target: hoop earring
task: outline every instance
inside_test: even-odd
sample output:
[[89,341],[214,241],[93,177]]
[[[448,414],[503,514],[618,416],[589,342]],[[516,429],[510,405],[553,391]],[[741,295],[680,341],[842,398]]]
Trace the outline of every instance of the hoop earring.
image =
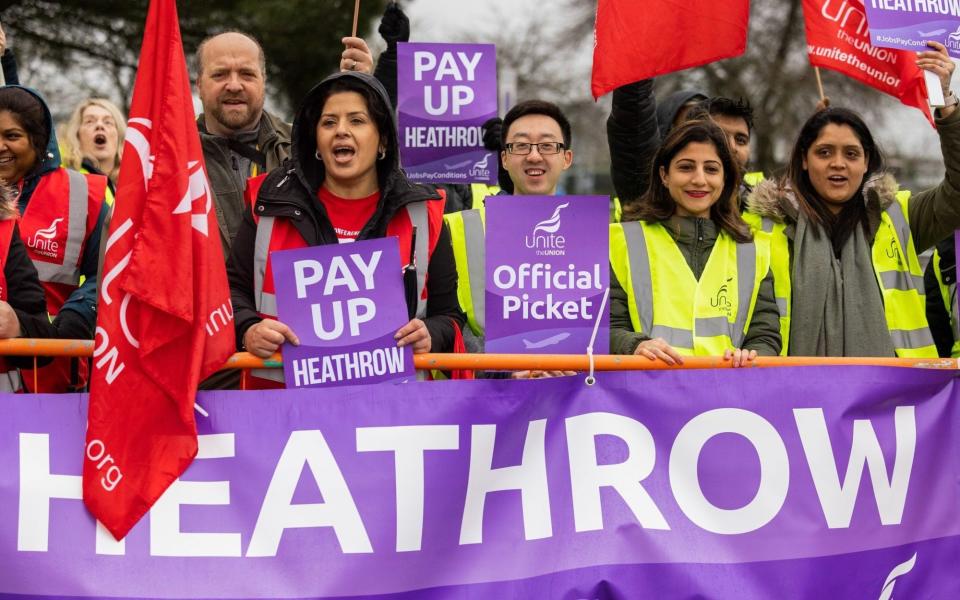
[[385,149],[381,149],[378,155],[378,159],[381,160],[385,159],[386,155],[386,149],[384,148]]
[[321,162],[322,162],[322,159],[320,155],[318,150],[315,150],[315,159]]

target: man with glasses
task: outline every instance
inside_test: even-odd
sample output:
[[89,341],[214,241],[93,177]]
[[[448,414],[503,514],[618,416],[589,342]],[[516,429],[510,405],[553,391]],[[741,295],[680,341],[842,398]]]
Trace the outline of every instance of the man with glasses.
[[[571,166],[573,158],[570,123],[557,105],[540,100],[530,100],[515,105],[504,117],[501,132],[502,150],[500,158],[514,185],[514,195],[555,195],[561,174]],[[446,215],[445,220],[450,228],[458,274],[458,297],[462,308],[468,316],[468,325],[463,335],[469,352],[482,352],[484,335],[483,299],[485,292],[485,211],[483,206],[474,209]],[[528,376],[535,375],[525,371]]]

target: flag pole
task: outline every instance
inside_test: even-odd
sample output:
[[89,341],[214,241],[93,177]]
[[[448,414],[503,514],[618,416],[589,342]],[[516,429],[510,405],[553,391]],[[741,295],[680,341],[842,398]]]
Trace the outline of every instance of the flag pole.
[[821,75],[819,67],[814,67],[817,85],[820,98],[821,102],[825,101],[826,97],[825,96]]
[[353,18],[352,32],[351,36],[356,38],[357,34],[358,22],[360,6],[360,0],[355,0],[355,6]]

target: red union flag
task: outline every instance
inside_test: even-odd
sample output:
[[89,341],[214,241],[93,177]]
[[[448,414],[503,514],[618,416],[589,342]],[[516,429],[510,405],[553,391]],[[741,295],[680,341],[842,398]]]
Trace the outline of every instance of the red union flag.
[[933,125],[933,119],[927,99],[927,93],[922,70],[915,63],[917,54],[907,51],[875,47],[871,44],[863,0],[803,0],[803,5],[809,60],[812,65],[838,71],[858,81],[899,99],[902,103],[920,109]]
[[232,314],[222,252],[193,111],[190,89],[174,0],[153,0],[150,4],[132,102],[116,200],[108,238],[102,275],[83,471],[83,499],[90,512],[118,539],[123,537],[192,461],[197,451],[194,401],[198,382],[221,366],[234,348]]
[[641,0],[599,0],[597,8],[591,93],[597,98],[625,84],[701,65],[742,54],[746,47],[749,13],[749,0]]

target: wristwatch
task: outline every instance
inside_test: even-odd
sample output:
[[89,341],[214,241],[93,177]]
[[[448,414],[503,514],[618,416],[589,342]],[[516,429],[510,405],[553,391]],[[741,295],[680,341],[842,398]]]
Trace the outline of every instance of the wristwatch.
[[951,107],[960,104],[960,100],[951,90],[945,95],[943,108]]

